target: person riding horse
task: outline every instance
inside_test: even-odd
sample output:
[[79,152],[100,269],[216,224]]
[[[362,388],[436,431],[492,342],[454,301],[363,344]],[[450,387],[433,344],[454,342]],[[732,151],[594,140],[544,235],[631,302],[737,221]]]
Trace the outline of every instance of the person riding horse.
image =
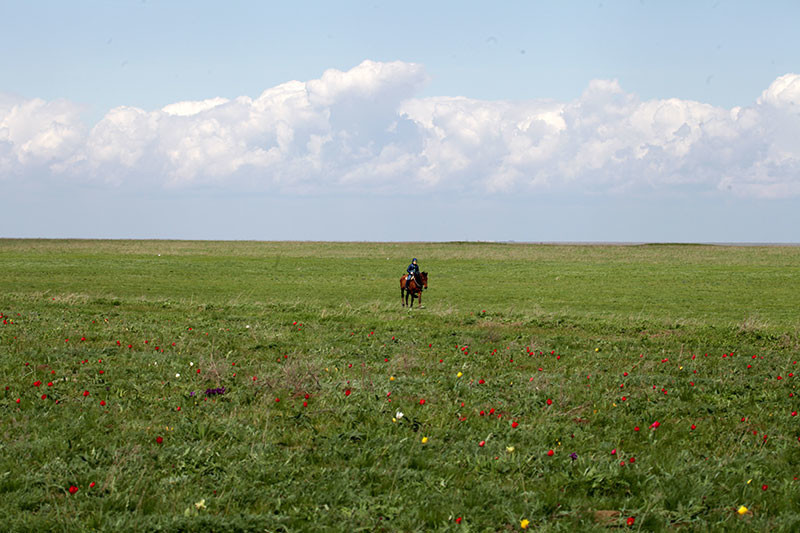
[[419,287],[421,284],[419,277],[420,270],[416,258],[413,258],[411,264],[408,266],[407,271],[408,275],[406,281],[406,287],[408,284],[413,278]]

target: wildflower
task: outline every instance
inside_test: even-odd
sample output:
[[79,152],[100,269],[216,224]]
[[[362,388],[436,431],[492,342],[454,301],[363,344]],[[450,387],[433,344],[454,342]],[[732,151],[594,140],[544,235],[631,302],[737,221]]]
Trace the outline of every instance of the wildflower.
[[420,399],[419,403],[420,405],[424,405],[426,403],[425,399]]
[[426,444],[428,441],[428,437],[424,437],[421,439],[421,443],[423,444]]
[[205,499],[201,499],[201,500],[195,503],[194,505],[197,510],[205,510],[206,508],[205,503]]
[[84,390],[83,395],[84,397],[88,397],[90,394],[88,390]]
[[[223,395],[226,391],[225,387],[221,387],[217,388],[212,388],[206,389],[205,394],[207,396]],[[190,394],[194,396],[194,393]]]
[[479,447],[484,447],[485,445],[485,440],[483,440],[479,442]]
[[395,416],[398,420],[403,418],[404,415],[401,411],[397,411]]
[[738,508],[737,512],[739,515],[743,515],[747,513],[748,512],[748,508],[743,505],[742,505]]
[[512,428],[517,428],[519,424],[517,423],[519,422],[514,421],[513,423],[512,421],[512,425],[511,423]]
[[509,446],[505,448],[508,453],[513,453],[515,450],[516,449],[512,446]]
[[546,401],[546,403],[548,406],[552,405],[553,402],[551,398],[550,400],[549,397]]
[[574,452],[569,455],[569,456],[573,461],[577,460],[578,456],[577,453]]
[[548,450],[547,454],[548,456],[552,456],[554,455],[554,451],[555,450],[552,449]]
[[531,522],[527,519],[524,519],[520,521],[520,525],[521,529],[527,529],[527,528],[530,523]]
[[157,444],[162,444],[163,442],[163,437],[159,436],[157,436],[156,441]]
[[78,487],[73,485],[68,488],[69,493],[73,495],[77,493],[79,489],[78,488]]
[[629,517],[626,521],[627,526],[633,526],[635,522],[635,517]]

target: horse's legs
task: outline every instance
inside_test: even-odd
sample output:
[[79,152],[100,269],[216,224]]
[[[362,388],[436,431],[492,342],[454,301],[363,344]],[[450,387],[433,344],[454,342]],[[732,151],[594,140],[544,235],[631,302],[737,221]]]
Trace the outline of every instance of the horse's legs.
[[400,292],[401,290],[401,304],[404,308],[405,307],[405,303],[404,294],[405,293],[404,289],[401,284]]

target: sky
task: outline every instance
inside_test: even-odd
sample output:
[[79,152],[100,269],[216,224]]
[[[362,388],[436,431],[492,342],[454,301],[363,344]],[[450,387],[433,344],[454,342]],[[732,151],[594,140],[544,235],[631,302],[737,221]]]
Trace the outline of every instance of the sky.
[[212,239],[251,240],[800,243],[800,39],[798,2],[654,1],[229,2],[132,0],[0,2],[0,237]]

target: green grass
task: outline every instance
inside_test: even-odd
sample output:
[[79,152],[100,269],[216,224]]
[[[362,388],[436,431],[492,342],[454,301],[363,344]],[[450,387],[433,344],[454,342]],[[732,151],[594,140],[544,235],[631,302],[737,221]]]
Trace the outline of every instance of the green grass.
[[[518,531],[522,518],[546,531],[625,529],[627,517],[636,517],[632,530],[797,530],[800,525],[800,448],[795,384],[800,345],[800,247],[570,246],[454,243],[436,244],[0,240],[0,387],[0,515],[9,531],[308,531]],[[412,255],[431,276],[421,310],[400,307],[399,278]],[[226,392],[208,397],[205,390],[221,387]],[[741,517],[734,510],[743,504],[751,511]]]

